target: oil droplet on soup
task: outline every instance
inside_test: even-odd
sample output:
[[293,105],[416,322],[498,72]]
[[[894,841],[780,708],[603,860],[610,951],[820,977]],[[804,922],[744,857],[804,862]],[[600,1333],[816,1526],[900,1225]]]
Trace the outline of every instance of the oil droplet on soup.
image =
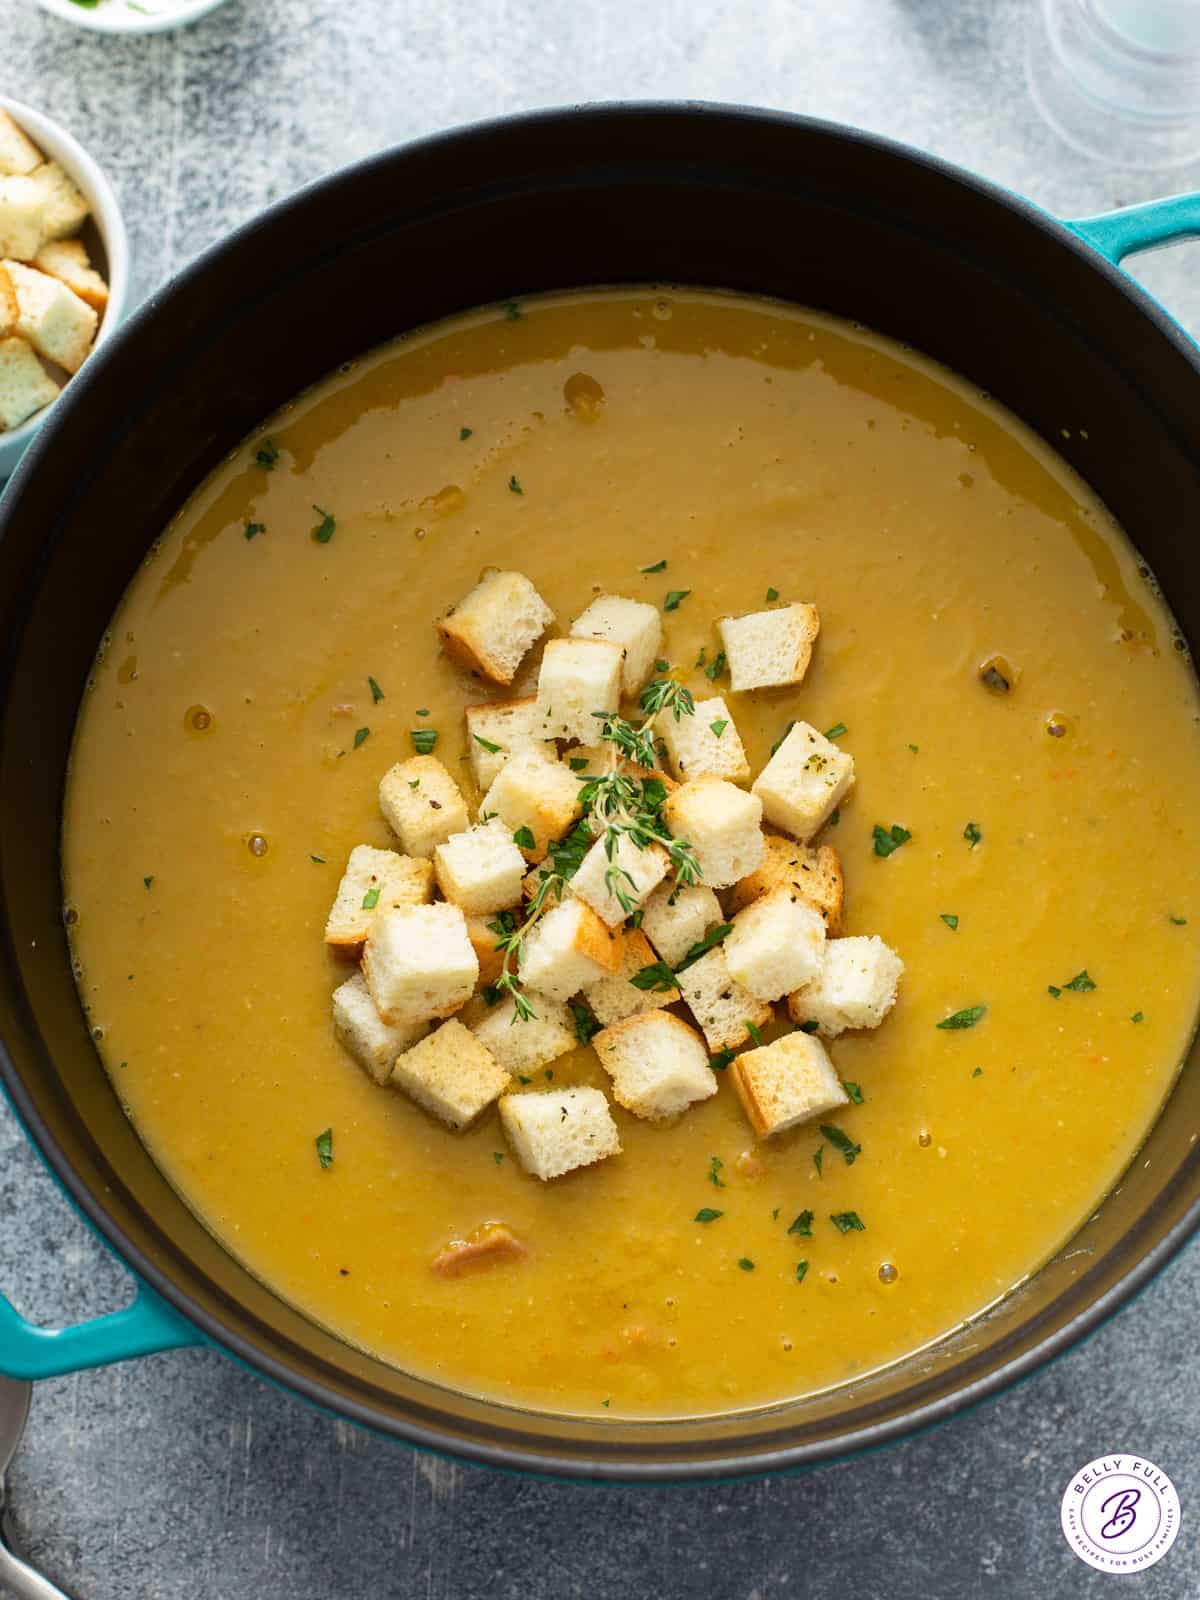
[[[506,1402],[609,1417],[683,1415],[765,1404],[846,1381],[921,1348],[987,1307],[1071,1236],[1131,1160],[1186,1054],[1198,995],[1200,730],[1191,664],[1136,553],[1082,481],[994,400],[890,340],[819,314],[736,296],[644,288],[527,299],[419,331],[331,376],[257,428],[185,505],[135,578],[112,627],[138,654],[98,658],[73,749],[63,845],[69,935],[122,1103],[177,1191],[249,1270],[335,1335],[407,1370]],[[878,934],[906,963],[898,1005],[880,1028],[830,1042],[836,1072],[855,1091],[833,1119],[844,1145],[810,1123],[756,1144],[729,1082],[671,1123],[644,1123],[613,1106],[624,1153],[546,1185],[521,1172],[492,1111],[458,1134],[361,1072],[334,1037],[329,996],[354,970],[323,946],[324,920],[353,846],[397,847],[378,809],[379,778],[423,737],[475,806],[462,708],[495,695],[445,659],[433,627],[492,566],[525,571],[566,631],[598,591],[649,602],[664,621],[663,656],[698,698],[723,693],[755,772],[795,718],[832,730],[856,761],[857,784],[817,842],[837,848],[845,874],[845,935]],[[808,676],[794,689],[730,696],[715,619],[764,609],[769,595],[815,603],[822,627]],[[431,1261],[485,1225],[504,1224],[525,1250],[500,1267],[439,1278]],[[612,1087],[591,1048],[556,1058],[536,1085]],[[253,457],[269,438],[288,468],[264,472]],[[520,670],[511,697],[534,693],[537,652]],[[328,543],[311,538],[316,505],[336,521]],[[905,844],[880,857],[873,841],[899,827]],[[313,1143],[325,1129],[333,1140],[327,1169]],[[1137,862],[1113,892],[1111,862]],[[936,1026],[982,1006],[971,1027]]]

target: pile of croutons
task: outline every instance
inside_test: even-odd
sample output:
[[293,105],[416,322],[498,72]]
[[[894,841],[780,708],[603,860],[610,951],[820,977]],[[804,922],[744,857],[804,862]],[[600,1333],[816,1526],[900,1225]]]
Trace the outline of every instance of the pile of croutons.
[[13,429],[52,402],[89,353],[108,300],[108,285],[91,265],[86,247],[78,235],[89,215],[88,204],[59,164],[49,161],[6,112],[0,109],[0,432]]
[[[620,1106],[642,1119],[674,1117],[716,1093],[725,1067],[755,1132],[764,1139],[846,1103],[847,1096],[822,1040],[880,1024],[894,1003],[903,963],[878,937],[840,937],[844,882],[835,849],[810,844],[854,783],[854,758],[805,722],[795,722],[754,781],[733,716],[721,695],[698,701],[661,673],[662,620],[654,605],[604,594],[543,648],[536,696],[468,705],[464,714],[478,802],[475,817],[455,778],[433,754],[418,753],[383,774],[378,799],[401,850],[354,849],[325,927],[327,944],[362,965],[333,995],[334,1026],[349,1051],[378,1082],[398,1088],[453,1129],[467,1126],[495,1101],[512,1150],[529,1174],[547,1180],[620,1152],[618,1130],[601,1089],[530,1087],[554,1059],[590,1041]],[[528,577],[493,570],[437,625],[445,651],[479,678],[505,688],[555,617]],[[735,693],[798,684],[807,670],[820,621],[814,606],[787,603],[718,623]],[[592,798],[623,773],[640,809],[633,826],[612,828]],[[636,764],[605,734],[622,727],[627,747],[636,724],[615,719],[640,696],[642,709],[664,707],[637,723],[657,764]],[[783,999],[795,1029],[767,1044],[760,1037]]]

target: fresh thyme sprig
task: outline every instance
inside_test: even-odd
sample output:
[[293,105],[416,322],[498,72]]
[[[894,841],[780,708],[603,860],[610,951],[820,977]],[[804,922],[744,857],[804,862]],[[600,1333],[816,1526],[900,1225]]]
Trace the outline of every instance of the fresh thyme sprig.
[[549,872],[542,876],[523,923],[518,924],[511,913],[505,913],[487,925],[489,930],[497,935],[495,950],[503,954],[501,973],[494,986],[498,993],[511,995],[514,1005],[513,1022],[535,1020],[537,1015],[520,985],[519,962],[522,945],[553,900],[561,900],[567,880],[560,872]]
[[688,841],[672,836],[661,819],[661,808],[667,796],[666,785],[651,772],[622,770],[622,762],[638,769],[653,769],[656,757],[653,735],[654,719],[667,710],[678,720],[695,712],[692,694],[674,679],[659,678],[644,686],[639,701],[646,720],[636,725],[611,712],[597,712],[601,739],[609,748],[610,770],[598,776],[581,777],[580,801],[584,817],[566,838],[551,847],[552,870],[544,871],[523,922],[518,925],[510,912],[488,925],[497,936],[496,950],[504,955],[501,974],[493,989],[513,996],[515,1022],[535,1019],[536,1013],[520,986],[520,954],[526,939],[552,901],[561,901],[567,883],[596,837],[602,837],[608,863],[604,883],[627,917],[636,910],[629,890],[637,887],[631,874],[615,860],[621,836],[627,837],[640,851],[656,844],[666,851],[674,870],[677,887],[687,887],[701,880],[699,863]]

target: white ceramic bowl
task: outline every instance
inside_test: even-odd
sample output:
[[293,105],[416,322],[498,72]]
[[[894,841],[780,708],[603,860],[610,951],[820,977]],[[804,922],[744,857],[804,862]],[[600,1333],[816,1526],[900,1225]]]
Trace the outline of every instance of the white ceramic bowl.
[[94,8],[77,5],[71,0],[36,0],[42,9],[76,26],[93,31],[122,34],[145,34],[170,30],[193,22],[223,4],[225,0],[131,0],[102,0]]
[[[113,188],[97,163],[71,135],[40,112],[0,94],[0,104],[46,155],[60,164],[86,198],[105,259],[96,263],[103,271],[109,286],[109,300],[99,327],[93,349],[116,329],[127,306],[129,274],[129,249],[125,226]],[[0,432],[0,483],[10,475],[54,402],[13,430]]]

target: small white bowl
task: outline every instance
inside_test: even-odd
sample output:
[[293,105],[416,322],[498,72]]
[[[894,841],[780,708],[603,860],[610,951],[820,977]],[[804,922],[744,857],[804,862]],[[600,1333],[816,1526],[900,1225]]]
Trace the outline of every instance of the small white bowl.
[[93,31],[122,34],[148,34],[170,30],[193,22],[220,6],[226,0],[103,0],[94,8],[80,6],[69,0],[36,0],[43,10],[76,26]]
[[[94,262],[109,282],[109,299],[93,345],[93,350],[115,330],[125,313],[129,284],[129,246],[123,218],[113,188],[97,163],[71,135],[40,112],[0,94],[0,104],[48,158],[59,162],[87,200],[91,214],[88,228],[94,226],[105,259]],[[11,474],[56,400],[13,430],[0,432],[0,483]]]

